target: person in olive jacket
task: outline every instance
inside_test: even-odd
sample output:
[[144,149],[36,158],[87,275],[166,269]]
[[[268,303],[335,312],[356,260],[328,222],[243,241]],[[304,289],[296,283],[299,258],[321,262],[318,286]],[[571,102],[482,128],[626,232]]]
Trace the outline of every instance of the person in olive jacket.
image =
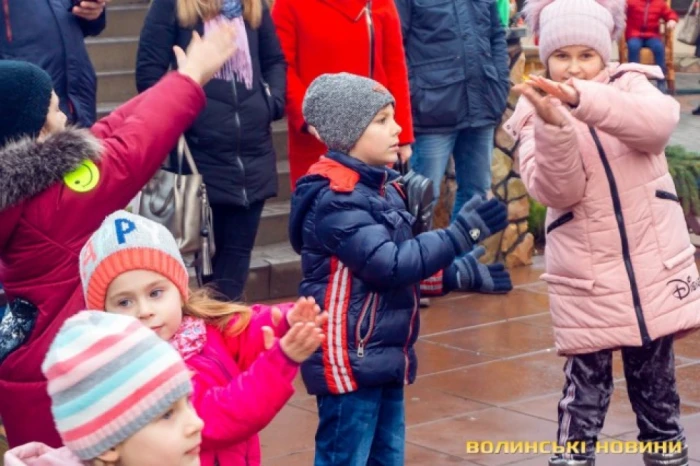
[[172,50],[174,44],[186,49],[194,30],[203,35],[223,23],[233,23],[237,28],[238,51],[205,88],[207,107],[186,133],[186,138],[198,169],[202,173],[213,212],[216,253],[214,260],[213,285],[230,300],[239,301],[247,279],[251,256],[265,201],[277,194],[276,156],[274,151],[270,123],[284,116],[286,85],[286,64],[267,5],[261,0],[152,0],[141,34],[137,56],[136,79],[138,92],[142,92],[155,84],[176,63]]

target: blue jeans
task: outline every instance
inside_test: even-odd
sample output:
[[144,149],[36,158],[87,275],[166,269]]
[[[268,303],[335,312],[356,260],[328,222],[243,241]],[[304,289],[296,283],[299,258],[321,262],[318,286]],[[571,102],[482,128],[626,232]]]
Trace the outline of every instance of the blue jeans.
[[476,194],[485,196],[491,185],[491,166],[494,143],[494,126],[475,128],[468,128],[449,133],[416,135],[416,140],[412,147],[413,153],[410,159],[411,168],[417,172],[431,179],[433,183],[435,199],[439,197],[441,184],[450,156],[454,156],[457,189],[452,216],[452,220],[464,204]]
[[652,51],[656,64],[661,67],[662,71],[666,76],[665,53],[665,47],[663,42],[658,38],[650,38],[646,39],[638,38],[630,38],[627,42],[629,61],[630,62],[640,63],[641,48],[645,47],[648,48]]
[[325,395],[317,397],[319,424],[315,438],[316,446],[314,466],[404,466],[405,432],[404,393],[403,387],[371,387],[340,395]]

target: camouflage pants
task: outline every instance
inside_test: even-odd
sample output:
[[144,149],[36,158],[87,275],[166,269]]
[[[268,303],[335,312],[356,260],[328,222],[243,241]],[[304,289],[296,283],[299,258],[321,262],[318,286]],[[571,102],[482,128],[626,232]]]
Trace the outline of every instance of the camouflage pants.
[[[628,395],[637,420],[639,431],[638,442],[685,441],[683,429],[680,423],[680,399],[676,388],[673,335],[654,340],[649,347],[626,347],[621,349]],[[595,456],[596,443],[603,425],[613,391],[612,350],[604,350],[598,352],[567,357],[564,367],[566,379],[558,409],[558,444],[564,447],[570,442],[586,442],[586,451],[572,451],[562,456],[568,459],[584,460]]]

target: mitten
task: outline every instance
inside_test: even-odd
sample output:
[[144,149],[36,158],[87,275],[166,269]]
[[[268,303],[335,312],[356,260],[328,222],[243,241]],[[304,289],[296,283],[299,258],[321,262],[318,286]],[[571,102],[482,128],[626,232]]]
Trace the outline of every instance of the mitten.
[[484,240],[494,234],[505,229],[507,225],[507,208],[505,204],[495,199],[484,201],[480,196],[476,195],[462,207],[452,224],[445,229],[455,242],[458,251],[458,255],[468,252],[478,243]]
[[480,246],[469,253],[458,259],[453,262],[445,276],[446,284],[449,289],[455,289],[463,291],[473,291],[485,293],[502,294],[508,293],[513,288],[509,272],[507,271],[502,263],[487,265],[482,264],[478,259],[485,253],[484,247]]

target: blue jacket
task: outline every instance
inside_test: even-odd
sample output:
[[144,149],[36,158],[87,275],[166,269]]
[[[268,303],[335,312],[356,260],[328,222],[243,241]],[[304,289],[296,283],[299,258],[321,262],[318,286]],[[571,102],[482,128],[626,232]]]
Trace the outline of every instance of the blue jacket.
[[412,112],[415,133],[430,133],[449,132],[468,127],[492,126],[500,122],[505,108],[510,87],[509,72],[509,60],[505,32],[499,17],[496,0],[455,0],[439,1],[395,0],[401,19],[404,45],[409,73]]
[[97,79],[84,42],[85,37],[100,34],[106,25],[105,12],[95,21],[87,21],[74,16],[69,10],[72,0],[2,0],[4,8],[0,8],[0,59],[13,59],[31,62],[41,67],[51,75],[56,93],[60,100],[60,108],[68,116],[69,122],[85,127],[91,127],[96,118],[96,101]]
[[313,297],[329,314],[327,338],[321,348],[301,366],[302,377],[309,393],[313,395],[348,393],[362,387],[410,384],[415,380],[417,361],[413,347],[419,332],[419,302],[421,281],[433,276],[452,264],[457,252],[455,243],[444,230],[430,231],[413,238],[411,226],[414,220],[407,210],[402,196],[393,181],[399,175],[390,169],[373,167],[341,153],[329,152],[297,184],[292,198],[289,231],[291,243],[296,252],[301,254],[303,277],[299,290],[300,295]]

